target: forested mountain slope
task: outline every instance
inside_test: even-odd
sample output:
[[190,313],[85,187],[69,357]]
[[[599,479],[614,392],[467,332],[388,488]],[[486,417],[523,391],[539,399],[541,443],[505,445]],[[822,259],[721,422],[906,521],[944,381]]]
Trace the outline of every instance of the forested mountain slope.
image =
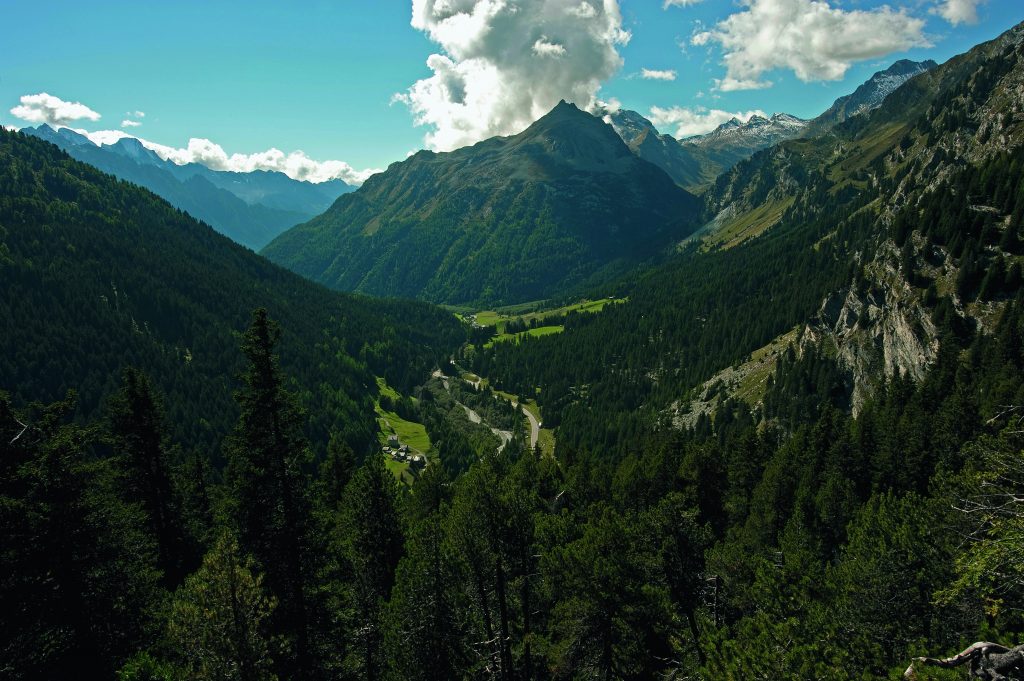
[[383,295],[413,296],[436,302],[496,304],[529,301],[564,294],[589,282],[604,280],[658,254],[694,229],[700,204],[657,167],[634,156],[610,126],[564,102],[519,135],[493,139],[446,154],[423,151],[369,179],[356,193],[342,197],[328,212],[285,233],[264,249],[263,254],[290,269],[334,288]]
[[[789,141],[762,152],[722,177],[706,198],[711,205],[731,215],[723,227],[732,248],[690,248],[676,261],[640,278],[627,303],[594,317],[579,317],[558,337],[530,338],[517,345],[500,344],[474,354],[476,372],[497,378],[513,393],[536,388],[551,417],[569,422],[558,442],[589,447],[628,447],[640,413],[647,409],[648,425],[665,409],[707,379],[794,328],[807,326],[813,337],[831,327],[832,353],[839,353],[858,403],[882,377],[906,373],[919,378],[936,355],[939,330],[927,318],[938,308],[984,330],[990,326],[1000,306],[977,300],[983,275],[994,268],[1014,280],[1020,196],[1019,168],[1022,92],[1020,27],[904,84],[870,115],[858,116],[819,138]],[[1002,274],[992,276],[988,298],[1015,294],[995,282]],[[753,218],[771,213],[775,216],[764,225]]]
[[374,373],[405,389],[421,381],[435,361],[460,342],[463,332],[451,315],[420,303],[376,301],[331,292],[271,264],[145,191],[71,159],[51,144],[6,130],[0,138],[0,276],[5,294],[0,301],[4,330],[0,337],[0,387],[21,401],[59,399],[68,388],[78,390],[78,414],[91,415],[119,383],[119,368],[130,364],[146,371],[166,395],[178,442],[215,451],[236,415],[231,393],[242,359],[238,351],[238,333],[248,324],[253,308],[264,307],[283,323],[282,360],[312,418],[313,441],[323,448],[330,432],[337,432],[361,452],[375,440],[372,397],[376,390]]

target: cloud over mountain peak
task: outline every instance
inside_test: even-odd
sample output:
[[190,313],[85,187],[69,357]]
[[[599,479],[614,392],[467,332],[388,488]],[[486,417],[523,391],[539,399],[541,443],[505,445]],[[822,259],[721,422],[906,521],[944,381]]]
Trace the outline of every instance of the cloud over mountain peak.
[[622,28],[622,19],[617,0],[581,0],[572,4],[561,0],[525,0],[515,3],[504,0],[413,0],[412,26],[422,31],[440,46],[442,53],[432,55],[426,62],[434,74],[417,82],[394,98],[408,106],[417,124],[431,128],[425,137],[426,146],[438,150],[449,150],[495,136],[518,133],[564,98],[586,109],[595,105],[600,84],[612,76],[623,64],[617,48],[630,40],[630,34]]

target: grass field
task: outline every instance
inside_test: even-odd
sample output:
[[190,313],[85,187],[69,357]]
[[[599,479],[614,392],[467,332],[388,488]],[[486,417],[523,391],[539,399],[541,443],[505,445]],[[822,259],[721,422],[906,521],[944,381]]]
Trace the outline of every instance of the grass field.
[[394,400],[400,399],[399,393],[389,386],[388,386],[383,378],[378,377],[376,380],[380,394],[388,396]]
[[790,207],[794,201],[793,197],[789,197],[784,200],[765,203],[743,214],[724,224],[721,229],[705,237],[704,242],[706,247],[714,247],[719,246],[725,249],[733,247],[748,239],[756,237],[779,221],[786,209]]
[[541,428],[538,435],[538,445],[543,455],[553,457],[555,449],[555,438],[553,430]]
[[501,333],[485,344],[485,347],[491,347],[496,343],[512,341],[517,341],[526,336],[540,337],[560,333],[565,329],[560,325],[554,325],[552,326],[542,326],[529,329],[526,331],[513,334]]
[[425,428],[422,424],[404,420],[395,413],[383,411],[378,408],[378,419],[381,429],[379,440],[382,445],[386,444],[388,436],[392,434],[397,435],[401,444],[405,444],[421,453],[426,453],[430,448],[431,444]]
[[468,313],[459,316],[464,319],[474,321],[480,326],[495,326],[499,334],[504,334],[505,323],[517,320],[528,324],[535,320],[540,324],[540,328],[556,328],[555,325],[544,325],[543,321],[549,318],[560,317],[571,312],[600,312],[606,305],[625,302],[627,298],[605,298],[597,300],[587,300],[577,303],[556,308],[538,309],[541,305],[537,303],[529,303],[490,310],[479,311],[474,314]]
[[395,477],[399,482],[409,487],[414,484],[416,477],[410,469],[408,463],[395,461],[386,457],[385,462],[386,467]]
[[[431,463],[437,458],[432,456],[430,440],[425,428],[422,424],[405,420],[393,412],[384,411],[380,406],[378,401],[375,406],[379,430],[378,435],[378,441],[381,446],[385,445],[389,436],[393,434],[398,436],[400,442],[424,455]],[[415,478],[407,462],[394,461],[389,457],[385,457],[386,466],[401,483],[412,486]],[[399,393],[387,385],[383,379],[377,377],[377,382],[380,393],[396,400],[401,398]]]

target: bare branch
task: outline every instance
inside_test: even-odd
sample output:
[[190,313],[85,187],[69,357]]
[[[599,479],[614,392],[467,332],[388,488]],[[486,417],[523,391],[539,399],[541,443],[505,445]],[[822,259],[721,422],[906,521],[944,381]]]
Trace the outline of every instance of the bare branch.
[[18,440],[26,431],[28,427],[25,423],[21,422],[17,417],[14,417],[15,422],[22,426],[22,430],[11,440],[9,444],[12,444]]

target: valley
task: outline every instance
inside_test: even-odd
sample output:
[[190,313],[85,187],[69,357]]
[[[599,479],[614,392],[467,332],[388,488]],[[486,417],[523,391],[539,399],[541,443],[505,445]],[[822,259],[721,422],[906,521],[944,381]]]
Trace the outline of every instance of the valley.
[[[337,179],[315,185],[275,171],[232,172],[168,160],[130,136],[102,146],[64,124],[0,131],[0,678],[22,681],[91,677],[124,681],[567,681],[883,679],[1024,681],[1024,432],[1024,23],[946,58],[922,39],[859,64],[813,58],[835,42],[791,39],[805,24],[786,22],[787,49],[807,48],[796,74],[723,57],[722,77],[685,108],[652,106],[648,117],[596,93],[690,86],[670,68],[635,68],[625,44],[651,22],[624,23],[617,2],[572,4],[413,3],[412,26],[440,45],[425,64],[432,76],[390,98],[428,129],[433,150],[415,150],[355,188]],[[814,9],[829,22],[902,21],[907,34],[946,20],[960,39],[991,26],[949,20],[947,5],[834,7],[823,0]],[[710,109],[823,80],[846,91],[821,114]],[[484,135],[506,61],[521,52],[523,74],[509,98],[530,120]],[[733,50],[730,36],[764,6],[753,0],[690,36],[691,53]],[[101,118],[98,111],[42,93],[15,107],[51,122]],[[604,56],[607,68],[585,88],[519,100],[542,89],[536,63],[553,80]],[[666,2],[654,17],[718,11],[708,3]],[[331,168],[295,151],[291,174]],[[273,38],[287,44],[289,11],[277,7]],[[260,70],[263,88],[282,73],[305,89],[304,73]],[[132,107],[122,128],[140,127],[146,115]],[[759,40],[778,39],[764,13]],[[1003,6],[978,4],[978,23]],[[441,100],[447,119],[427,115]]]

